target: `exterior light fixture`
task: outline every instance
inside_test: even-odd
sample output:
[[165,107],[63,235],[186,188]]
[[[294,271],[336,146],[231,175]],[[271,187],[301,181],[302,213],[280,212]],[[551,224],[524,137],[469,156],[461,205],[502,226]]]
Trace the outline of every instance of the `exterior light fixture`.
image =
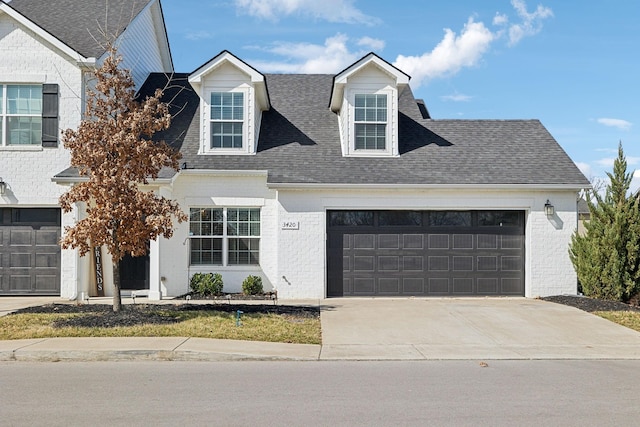
[[555,211],[554,207],[550,202],[548,199],[547,200],[544,206],[544,210],[547,217],[550,217],[554,215]]
[[0,178],[0,195],[4,195],[6,191],[7,184],[5,183],[1,177]]

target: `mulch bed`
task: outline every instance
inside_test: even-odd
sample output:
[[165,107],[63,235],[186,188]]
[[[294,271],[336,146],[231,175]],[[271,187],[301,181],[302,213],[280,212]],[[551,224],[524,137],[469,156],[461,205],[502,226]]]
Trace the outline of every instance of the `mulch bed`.
[[604,311],[640,311],[640,307],[634,306],[620,302],[595,299],[581,296],[565,295],[542,297],[541,299],[543,300],[570,306],[580,309],[587,312]]
[[52,313],[81,314],[85,315],[57,321],[54,326],[61,327],[117,327],[132,326],[144,324],[169,324],[179,322],[176,314],[186,311],[214,311],[230,313],[235,313],[239,310],[244,313],[277,314],[287,316],[317,318],[321,315],[318,307],[306,306],[297,306],[266,304],[230,304],[221,302],[214,304],[144,304],[124,305],[121,313],[114,313],[111,305],[101,304],[50,304],[39,306],[23,308],[15,312],[16,314],[27,313]]

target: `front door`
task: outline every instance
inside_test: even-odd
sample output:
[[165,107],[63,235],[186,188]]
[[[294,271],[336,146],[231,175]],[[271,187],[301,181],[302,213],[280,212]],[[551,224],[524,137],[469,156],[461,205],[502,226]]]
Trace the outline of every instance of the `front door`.
[[140,290],[149,289],[150,263],[149,253],[143,256],[135,257],[128,254],[120,261],[120,268],[121,290]]

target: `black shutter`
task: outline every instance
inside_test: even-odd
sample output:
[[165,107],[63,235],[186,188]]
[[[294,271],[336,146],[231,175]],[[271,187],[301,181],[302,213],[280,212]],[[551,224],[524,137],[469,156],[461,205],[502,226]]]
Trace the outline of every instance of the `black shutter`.
[[42,147],[52,147],[54,148],[58,146],[58,136],[59,132],[58,127],[58,121],[59,101],[58,92],[59,94],[58,84],[43,84],[42,91],[43,102],[42,115]]

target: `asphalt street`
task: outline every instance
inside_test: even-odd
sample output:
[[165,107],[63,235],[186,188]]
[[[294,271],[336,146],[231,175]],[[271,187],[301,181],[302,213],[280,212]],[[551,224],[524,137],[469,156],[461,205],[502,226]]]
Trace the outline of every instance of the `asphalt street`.
[[59,426],[82,425],[128,426],[209,425],[232,426],[425,426],[534,426],[637,425],[640,411],[637,406],[639,361],[601,360],[551,360],[523,361],[496,360],[492,361],[316,362],[106,362],[78,363],[0,362],[0,424],[12,426]]

